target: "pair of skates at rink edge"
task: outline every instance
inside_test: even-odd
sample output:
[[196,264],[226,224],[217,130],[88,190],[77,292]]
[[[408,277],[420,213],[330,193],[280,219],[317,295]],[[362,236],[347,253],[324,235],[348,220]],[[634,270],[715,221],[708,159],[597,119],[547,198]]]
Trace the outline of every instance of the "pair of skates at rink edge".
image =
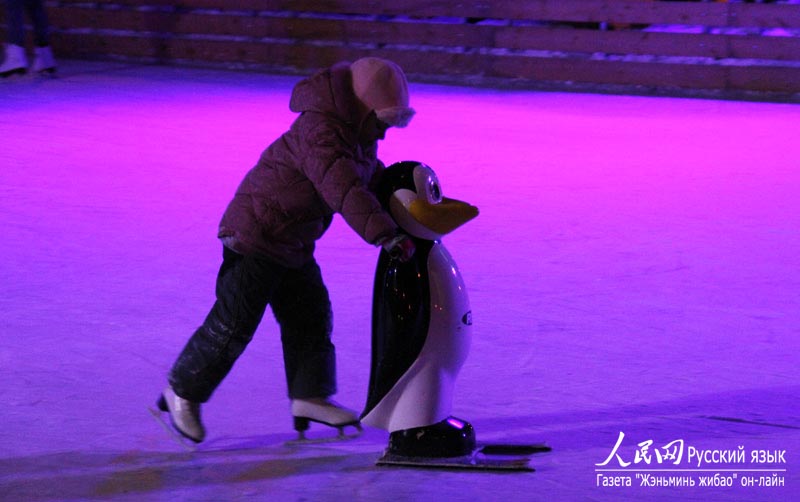
[[[471,313],[464,283],[453,259],[441,243],[441,237],[477,216],[477,208],[465,202],[444,198],[436,174],[426,165],[412,160],[392,164],[382,173],[376,192],[379,200],[401,228],[413,238],[417,250],[411,260],[404,263],[382,249],[378,260],[373,293],[372,331],[372,361],[367,403],[360,422],[347,412],[341,411],[340,420],[321,419],[317,416],[307,416],[293,403],[294,424],[300,439],[294,443],[303,442],[311,421],[338,428],[339,436],[328,440],[349,439],[361,433],[361,424],[389,431],[389,445],[376,465],[530,471],[531,454],[551,451],[545,444],[478,444],[471,424],[450,415],[455,379],[468,354],[471,337]],[[161,411],[169,411],[163,395],[158,404]],[[356,433],[347,434],[344,427],[355,427]],[[314,415],[315,406],[308,406],[309,415]]]

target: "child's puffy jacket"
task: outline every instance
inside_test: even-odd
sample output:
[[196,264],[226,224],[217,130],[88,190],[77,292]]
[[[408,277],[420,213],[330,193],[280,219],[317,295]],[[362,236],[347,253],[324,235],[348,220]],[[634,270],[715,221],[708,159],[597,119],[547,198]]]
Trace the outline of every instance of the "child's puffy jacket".
[[287,131],[265,150],[256,165],[247,173],[222,217],[218,235],[226,246],[241,254],[257,254],[266,256],[286,266],[297,267],[312,259],[316,242],[329,227],[334,213],[340,213],[344,219],[365,241],[375,244],[397,233],[396,224],[382,208],[369,187],[375,175],[384,166],[377,158],[377,139],[365,138],[360,129],[366,114],[353,92],[349,63],[340,63],[299,82],[294,88],[290,103],[290,109],[301,114]]

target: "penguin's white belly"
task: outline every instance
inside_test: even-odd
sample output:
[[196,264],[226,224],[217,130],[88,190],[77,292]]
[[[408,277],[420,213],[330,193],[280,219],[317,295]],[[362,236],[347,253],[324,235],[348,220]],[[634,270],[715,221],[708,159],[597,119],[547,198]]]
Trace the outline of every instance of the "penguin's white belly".
[[434,424],[448,418],[451,413],[455,379],[468,354],[471,341],[471,314],[468,297],[460,274],[451,256],[440,243],[435,243],[430,252],[427,263],[430,283],[430,321],[426,338],[418,358],[379,403],[361,421],[370,426],[385,429],[390,432]]

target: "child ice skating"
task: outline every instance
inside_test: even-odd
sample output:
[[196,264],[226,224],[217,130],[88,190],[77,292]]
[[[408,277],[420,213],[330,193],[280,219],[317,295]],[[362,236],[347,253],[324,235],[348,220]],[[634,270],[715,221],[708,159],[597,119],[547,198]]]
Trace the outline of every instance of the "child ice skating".
[[335,350],[331,341],[332,319],[329,295],[314,257],[315,242],[326,232],[335,213],[340,213],[349,226],[369,244],[380,246],[403,261],[412,258],[414,243],[382,208],[372,190],[373,179],[385,167],[377,157],[377,144],[389,127],[406,127],[415,112],[410,108],[407,81],[401,69],[392,62],[377,58],[362,58],[353,63],[339,63],[299,82],[293,89],[289,109],[300,114],[288,130],[264,151],[256,165],[247,173],[223,215],[218,235],[223,245],[223,261],[216,281],[216,301],[201,327],[196,330],[176,360],[168,376],[168,384],[157,401],[161,411],[168,413],[172,424],[180,434],[197,443],[207,436],[200,414],[201,404],[207,402],[252,338],[269,304],[280,327],[287,385],[295,429],[302,433],[312,421],[339,428],[359,424],[357,414],[330,400],[336,389]]

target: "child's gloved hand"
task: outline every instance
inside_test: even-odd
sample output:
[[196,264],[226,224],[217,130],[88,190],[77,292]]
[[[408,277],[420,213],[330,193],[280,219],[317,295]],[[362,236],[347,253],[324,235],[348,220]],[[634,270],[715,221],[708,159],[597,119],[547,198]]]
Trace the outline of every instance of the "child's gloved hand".
[[395,237],[386,241],[382,246],[392,259],[398,259],[402,262],[407,262],[412,258],[415,252],[416,248],[412,239],[407,234],[400,234]]

